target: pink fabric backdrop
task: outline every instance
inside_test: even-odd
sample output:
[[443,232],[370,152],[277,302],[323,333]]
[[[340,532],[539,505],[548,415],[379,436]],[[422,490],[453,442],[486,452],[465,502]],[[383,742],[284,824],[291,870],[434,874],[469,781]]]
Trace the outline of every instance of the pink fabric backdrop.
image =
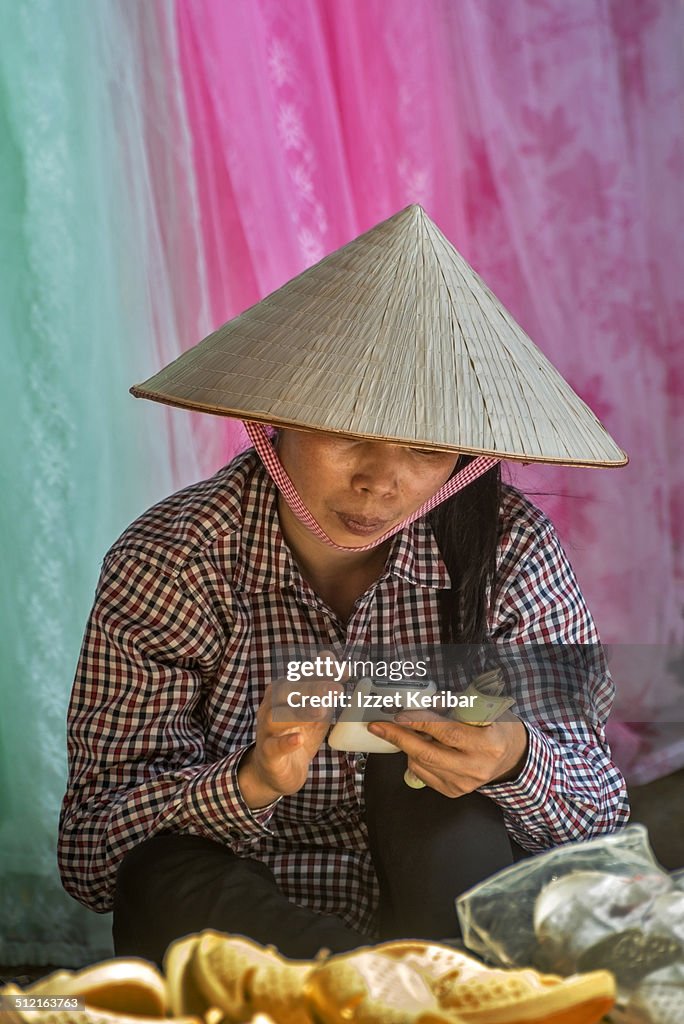
[[[619,759],[635,780],[644,780],[684,763],[683,726],[654,724],[664,701],[676,720],[683,689],[667,672],[668,645],[682,642],[684,603],[682,553],[684,348],[681,344],[683,254],[681,101],[684,72],[680,50],[684,17],[677,0],[524,0],[511,4],[479,0],[246,0],[177,0],[177,21],[184,92],[193,144],[211,323],[221,323],[352,237],[410,202],[420,202],[632,456],[629,468],[615,471],[522,470],[514,478],[525,490],[553,492],[536,497],[558,526],[605,640],[612,644],[624,718],[649,723],[636,729],[614,724],[612,733]],[[232,425],[215,422],[230,451],[243,441]]]

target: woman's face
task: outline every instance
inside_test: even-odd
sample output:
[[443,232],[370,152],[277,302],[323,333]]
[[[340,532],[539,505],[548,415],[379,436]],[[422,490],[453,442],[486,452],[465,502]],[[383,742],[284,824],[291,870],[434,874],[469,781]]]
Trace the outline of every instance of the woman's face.
[[456,464],[457,456],[418,448],[410,448],[386,442],[365,440],[337,435],[281,429],[279,433],[278,451],[282,462],[303,502],[330,539],[341,545],[350,547],[368,544],[407,517],[433,495],[450,476]]

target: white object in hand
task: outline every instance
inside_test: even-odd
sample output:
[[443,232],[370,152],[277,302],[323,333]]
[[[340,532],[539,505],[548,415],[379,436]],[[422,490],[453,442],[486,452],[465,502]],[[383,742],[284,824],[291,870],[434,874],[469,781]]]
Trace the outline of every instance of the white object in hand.
[[403,710],[411,710],[407,695],[415,694],[421,697],[434,695],[437,691],[434,683],[430,681],[423,683],[412,681],[381,683],[368,678],[359,681],[351,698],[350,706],[344,709],[338,721],[329,734],[328,743],[333,749],[350,752],[381,753],[396,753],[399,749],[393,744],[374,735],[368,731],[368,725],[372,722],[392,721],[395,715]]

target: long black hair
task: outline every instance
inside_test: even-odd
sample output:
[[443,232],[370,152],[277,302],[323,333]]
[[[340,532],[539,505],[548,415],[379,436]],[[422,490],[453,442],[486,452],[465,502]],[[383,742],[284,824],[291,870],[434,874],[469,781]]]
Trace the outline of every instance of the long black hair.
[[[487,625],[490,608],[495,592],[496,559],[501,501],[501,479],[500,464],[498,464],[441,504],[429,514],[429,522],[451,579],[451,589],[439,591],[441,639],[443,643],[478,645],[484,643],[487,638]],[[461,456],[454,471],[458,472],[473,460],[473,456]]]

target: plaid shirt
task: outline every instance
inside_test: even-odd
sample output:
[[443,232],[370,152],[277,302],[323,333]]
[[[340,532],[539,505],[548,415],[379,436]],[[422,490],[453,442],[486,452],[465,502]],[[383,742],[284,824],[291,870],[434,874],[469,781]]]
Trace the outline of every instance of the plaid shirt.
[[[439,644],[438,590],[451,585],[428,523],[419,520],[396,535],[384,573],[357,602],[349,622],[343,624],[303,579],[279,531],[275,488],[252,450],[208,480],[189,487],[150,509],[124,533],[106,556],[84,639],[69,710],[70,777],[60,823],[59,855],[63,884],[73,896],[99,912],[110,908],[115,871],[125,852],[162,829],[195,834],[222,842],[236,852],[266,862],[289,899],[322,912],[337,914],[353,928],[372,935],[376,888],[363,819],[363,755],[336,752],[324,744],[314,759],[305,787],[262,811],[249,811],[235,781],[239,760],[255,738],[255,716],[269,680],[273,647],[302,644],[337,650],[351,646]],[[530,851],[615,829],[628,814],[622,778],[610,760],[602,729],[614,692],[606,670],[592,676],[593,722],[528,724],[529,754],[521,775],[513,782],[489,785],[481,790],[502,807],[509,833]],[[491,616],[490,637],[498,642],[597,645],[598,638],[571,569],[548,520],[515,489],[505,487],[498,557],[497,599]]]

